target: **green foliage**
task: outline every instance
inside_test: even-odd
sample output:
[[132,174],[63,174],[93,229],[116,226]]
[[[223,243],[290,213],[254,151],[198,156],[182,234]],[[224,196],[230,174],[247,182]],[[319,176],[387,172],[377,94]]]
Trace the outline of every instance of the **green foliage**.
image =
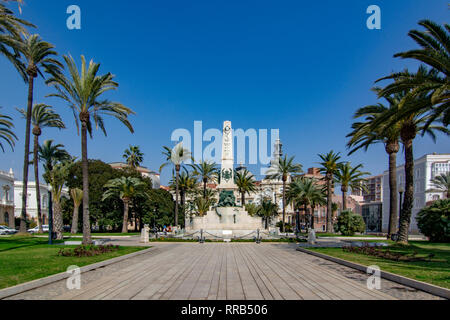
[[443,200],[439,200],[435,202],[431,205],[424,208],[419,212],[416,218],[418,225],[419,229],[425,236],[429,237],[431,242],[450,242],[450,199]]
[[337,219],[337,223],[335,227],[335,230],[345,236],[353,236],[356,232],[361,233],[365,232],[366,227],[363,219],[361,215],[356,214],[351,211],[343,211]]
[[[149,198],[144,202],[142,207],[143,217],[142,219],[144,224],[147,224],[151,226],[161,227],[165,225],[174,225],[174,201],[171,193],[165,190],[161,189],[151,189],[153,190],[148,190]],[[184,219],[180,215],[180,222],[184,224]]]
[[245,205],[245,209],[249,215],[253,217],[254,216],[257,214],[259,208],[256,204],[252,203],[249,203]]
[[[124,171],[114,169],[109,165],[99,160],[89,160],[89,206],[91,223],[94,224],[98,223],[101,229],[107,226],[111,226],[115,231],[122,223],[123,212],[122,214],[123,205],[119,199],[113,199],[107,202],[103,202],[102,198],[104,190],[104,185],[110,180],[121,177]],[[66,184],[71,189],[76,188],[83,189],[82,176],[82,165],[80,160],[73,165],[69,173]]]
[[[289,233],[293,232],[293,226],[291,224],[285,223],[285,231],[283,231]],[[279,221],[276,225],[276,227],[280,228],[280,230],[281,230],[283,226],[283,222],[281,221]]]

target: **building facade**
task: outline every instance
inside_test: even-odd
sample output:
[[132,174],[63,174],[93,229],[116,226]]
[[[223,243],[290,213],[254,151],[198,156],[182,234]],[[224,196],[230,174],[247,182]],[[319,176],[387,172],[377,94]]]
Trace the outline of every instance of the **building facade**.
[[9,172],[0,171],[0,225],[5,225],[11,228],[15,228],[14,209],[14,174],[11,168]]
[[[160,180],[160,174],[151,170],[145,167],[137,167],[136,169],[143,177],[150,178],[152,181],[152,188],[154,189],[158,189],[161,187]],[[109,164],[112,168],[117,169],[122,169],[127,168],[130,166],[128,164],[120,162],[115,162],[117,163],[111,163]]]
[[[432,189],[430,180],[440,174],[450,172],[450,154],[429,154],[415,160],[414,165],[414,198],[412,214],[410,228],[410,232],[417,235],[419,232],[416,219],[417,213],[430,202],[445,198],[445,194],[442,192],[425,192],[428,190]],[[389,182],[388,171],[385,171],[383,175],[383,203],[384,204],[382,211],[382,228],[383,232],[388,232],[389,216]],[[405,186],[405,180],[404,165],[402,165],[397,167],[396,173],[397,177],[397,187],[399,194],[399,208],[400,208]]]
[[[26,210],[27,214],[27,219],[37,221],[37,211],[36,186],[36,182],[28,182],[27,193],[27,206]],[[40,193],[41,211],[43,222],[43,224],[48,224],[48,208],[49,194],[50,187],[44,184],[40,184],[39,189]],[[14,181],[14,211],[16,217],[20,217],[22,210],[23,181]],[[67,190],[65,193],[67,197]]]

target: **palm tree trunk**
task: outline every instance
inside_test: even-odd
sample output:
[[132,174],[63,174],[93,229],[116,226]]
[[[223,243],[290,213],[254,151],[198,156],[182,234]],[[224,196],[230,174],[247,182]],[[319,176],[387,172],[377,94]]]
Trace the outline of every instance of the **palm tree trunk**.
[[74,205],[73,215],[71,231],[71,234],[76,234],[78,231],[78,221],[79,205],[78,206]]
[[82,148],[82,164],[83,186],[83,244],[88,245],[92,243],[91,236],[91,231],[89,211],[89,177],[88,166],[87,143],[87,122],[82,120],[82,142],[81,140]]
[[53,206],[53,221],[54,231],[56,234],[56,240],[62,240],[63,238],[63,221],[61,205],[59,199],[57,199],[55,195],[54,197]]
[[207,183],[207,179],[203,179],[203,198],[206,199]]
[[326,232],[333,232],[332,215],[332,183],[331,178],[328,177],[327,180],[327,217]]
[[34,138],[33,159],[35,179],[36,193],[37,212],[38,224],[39,231],[37,232],[40,234],[43,234],[42,221],[41,203],[40,196],[40,188],[39,177],[38,156],[38,135],[35,135]]
[[315,227],[315,215],[314,217],[315,210],[315,206],[311,206],[312,211],[311,214],[311,229],[313,229],[314,231]]
[[34,81],[34,76],[30,73],[28,83],[29,84],[28,91],[28,99],[26,121],[25,146],[23,170],[23,177],[22,200],[22,207],[20,221],[20,226],[19,233],[26,233],[27,229],[26,221],[27,217],[26,206],[27,208],[27,196],[28,192],[27,188],[28,184],[29,155],[30,145],[31,119],[33,99]]
[[344,188],[342,188],[342,195],[343,207],[343,211],[346,211],[347,209],[347,201],[346,203],[347,197],[347,190]]
[[396,159],[397,155],[395,151],[389,154],[389,177],[390,199],[389,220],[388,239],[390,239],[392,235],[397,233],[398,221],[398,207],[397,188],[396,165]]
[[283,176],[283,185],[282,200],[283,204],[282,219],[282,228],[283,228],[282,232],[285,232],[285,215],[286,199],[285,195],[286,179],[285,180]]
[[245,192],[242,192],[241,195],[241,201],[242,207],[245,207]]
[[178,164],[176,167],[176,195],[175,212],[175,226],[178,226],[178,210],[179,192],[179,177],[180,167]]
[[124,207],[123,225],[122,226],[122,233],[128,233],[128,219],[129,205],[129,201],[125,199],[123,199]]
[[412,212],[414,195],[414,168],[413,145],[413,139],[404,141],[405,159],[405,190],[401,214],[400,216],[399,237],[398,241],[401,243],[407,243],[408,241],[410,222]]

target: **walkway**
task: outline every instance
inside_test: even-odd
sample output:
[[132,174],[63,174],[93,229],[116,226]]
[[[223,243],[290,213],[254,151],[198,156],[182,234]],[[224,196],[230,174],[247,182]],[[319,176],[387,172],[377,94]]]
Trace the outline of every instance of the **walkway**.
[[296,246],[291,244],[219,243],[155,243],[151,252],[96,270],[82,274],[82,290],[69,291],[66,287],[66,282],[62,281],[12,297],[16,299],[79,299],[83,300],[100,299],[142,300],[153,299],[199,300],[205,299],[234,300],[248,299],[252,300],[267,299],[285,300],[320,299],[393,299],[397,298],[416,299],[433,299],[433,296],[383,280],[382,284],[383,290],[368,290],[365,284],[368,275],[295,250]]

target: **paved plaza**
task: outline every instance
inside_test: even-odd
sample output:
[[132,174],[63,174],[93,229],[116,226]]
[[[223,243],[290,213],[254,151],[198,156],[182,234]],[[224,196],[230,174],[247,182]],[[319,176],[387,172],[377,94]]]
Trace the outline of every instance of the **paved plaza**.
[[183,300],[260,300],[264,299],[289,300],[336,300],[347,299],[351,300],[431,299],[438,297],[382,279],[382,290],[369,290],[366,285],[367,274],[297,251],[295,244],[215,243],[155,243],[149,252],[111,265],[82,274],[82,285],[80,290],[68,290],[64,280],[11,297],[8,299],[54,299],[95,300],[100,299],[141,300],[170,299]]

